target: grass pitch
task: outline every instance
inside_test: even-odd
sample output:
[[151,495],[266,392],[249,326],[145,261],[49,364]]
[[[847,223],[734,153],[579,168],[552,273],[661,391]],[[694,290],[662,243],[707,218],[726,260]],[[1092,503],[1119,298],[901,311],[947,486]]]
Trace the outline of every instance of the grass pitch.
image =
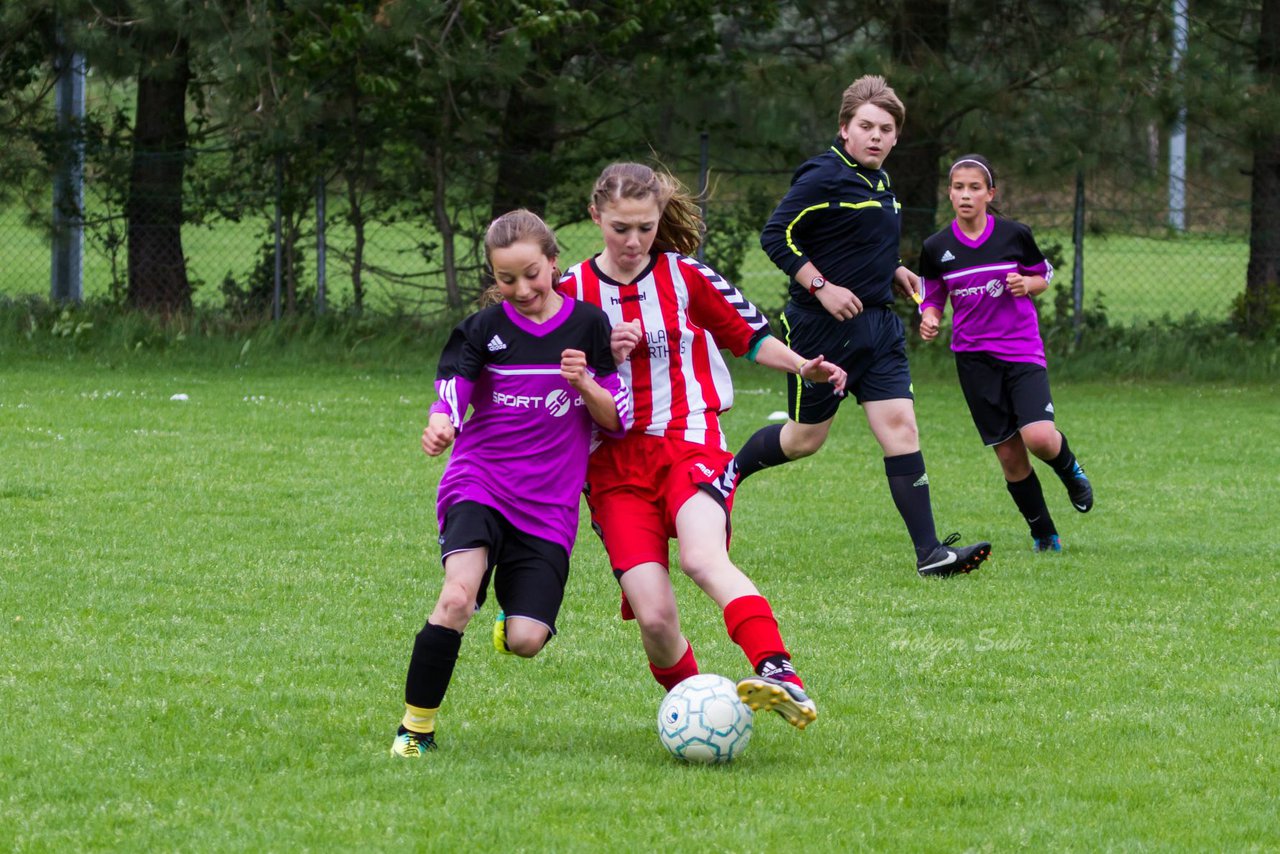
[[[654,724],[661,693],[648,675],[634,626],[617,620],[617,591],[598,543],[583,525],[557,640],[531,662],[494,654],[488,639],[492,603],[473,622],[440,721],[440,750],[421,763],[394,761],[386,754],[399,716],[409,648],[439,589],[433,490],[443,465],[417,449],[433,378],[430,365],[272,367],[254,357],[107,362],[94,356],[11,359],[0,376],[0,847],[19,851],[116,850],[743,850],[1268,849],[1280,846],[1273,797],[1280,770],[1277,646],[1276,435],[1280,434],[1280,391],[1270,386],[1057,382],[1058,419],[1095,483],[1098,507],[1079,516],[1047,469],[1039,469],[1067,551],[1035,556],[990,452],[980,446],[952,375],[917,376],[918,409],[940,532],[993,540],[994,559],[970,578],[920,581],[865,421],[850,403],[820,455],[748,480],[736,499],[733,554],[771,600],[821,716],[805,733],[762,715],[746,755],[728,767],[683,767],[659,746]],[[746,665],[710,602],[677,574],[684,623],[704,670],[737,677]],[[729,426],[737,443],[783,405],[778,378],[745,365]]]

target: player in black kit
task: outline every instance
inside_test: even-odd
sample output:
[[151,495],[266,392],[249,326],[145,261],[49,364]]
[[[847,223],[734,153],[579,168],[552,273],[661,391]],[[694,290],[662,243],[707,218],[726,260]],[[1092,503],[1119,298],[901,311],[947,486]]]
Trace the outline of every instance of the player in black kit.
[[[823,354],[848,372],[848,382],[882,450],[891,494],[915,547],[917,572],[923,576],[947,576],[974,571],[991,553],[987,541],[954,549],[957,533],[940,542],[935,531],[926,469],[919,444],[903,325],[892,309],[894,287],[919,298],[918,277],[899,262],[900,207],[888,175],[881,167],[897,140],[906,109],[882,77],[868,75],[853,82],[844,93],[839,118],[839,137],[829,149],[803,164],[762,232],[761,243],[773,262],[790,277],[790,299],[782,316],[788,346],[804,357]],[[788,377],[788,422],[759,429],[735,456],[741,477],[815,453],[824,443],[842,399],[830,387],[807,384]]]

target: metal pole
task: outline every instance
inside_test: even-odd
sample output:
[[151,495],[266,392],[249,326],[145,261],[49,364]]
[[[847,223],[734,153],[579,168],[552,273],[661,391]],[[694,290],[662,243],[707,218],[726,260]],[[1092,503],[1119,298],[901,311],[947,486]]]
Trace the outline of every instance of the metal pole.
[[66,40],[64,30],[58,28],[58,51],[55,59],[57,78],[55,98],[58,136],[62,143],[62,151],[54,178],[53,195],[53,232],[51,274],[51,301],[79,303],[83,301],[83,211],[84,147],[82,128],[85,111],[85,87],[86,65],[82,54],[73,50]]
[[1073,318],[1074,340],[1077,346],[1081,341],[1083,329],[1084,270],[1085,189],[1083,169],[1078,169],[1076,179],[1075,207],[1073,221],[1073,232],[1074,252],[1072,286],[1073,302]]
[[[1187,135],[1186,131],[1187,111],[1184,94],[1178,92],[1179,107],[1169,140],[1169,173],[1168,186],[1169,226],[1180,232],[1186,229],[1185,193],[1186,189],[1186,157]],[[1173,0],[1173,17],[1174,31],[1171,67],[1175,86],[1181,86],[1181,67],[1187,51],[1188,37],[1188,0]]]
[[316,183],[316,224],[317,246],[317,271],[316,314],[321,315],[325,314],[327,307],[326,274],[326,183],[323,176],[317,176]]
[[281,318],[281,301],[283,264],[282,233],[282,209],[283,175],[282,154],[277,154],[275,158],[275,200],[273,229],[274,233],[274,274],[272,312],[273,320],[278,322]]
[[[709,183],[709,132],[703,130],[700,134],[699,198],[700,212],[704,225],[707,220]],[[705,247],[706,237],[699,245],[696,254],[697,260],[705,262]]]

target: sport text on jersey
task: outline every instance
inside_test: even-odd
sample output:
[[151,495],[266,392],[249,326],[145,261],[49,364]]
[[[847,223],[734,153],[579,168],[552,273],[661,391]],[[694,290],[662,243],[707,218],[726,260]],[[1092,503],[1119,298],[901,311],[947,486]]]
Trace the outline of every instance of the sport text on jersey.
[[492,395],[492,400],[495,405],[517,409],[543,410],[556,417],[562,417],[573,408],[583,406],[584,402],[581,396],[571,399],[569,393],[561,389],[556,389],[544,396],[537,396],[509,394],[495,390]]

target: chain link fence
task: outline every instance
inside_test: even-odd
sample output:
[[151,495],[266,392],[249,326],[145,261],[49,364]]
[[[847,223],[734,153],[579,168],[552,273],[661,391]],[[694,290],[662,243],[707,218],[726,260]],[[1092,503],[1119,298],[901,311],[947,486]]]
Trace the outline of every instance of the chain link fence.
[[[187,288],[193,307],[259,318],[306,311],[368,312],[429,317],[448,310],[444,259],[450,257],[461,297],[466,301],[481,290],[480,213],[457,227],[449,254],[422,201],[361,194],[338,178],[322,181],[276,172],[271,164],[241,162],[236,152],[218,150],[188,155],[183,199],[140,199],[132,220],[149,233],[128,234],[127,178],[133,165],[126,154],[98,158],[85,175],[83,298],[126,302],[131,274],[161,276],[168,287]],[[1121,164],[1082,175],[1078,188],[1070,178],[1046,185],[1043,176],[1002,175],[997,205],[1003,214],[1029,224],[1056,268],[1057,299],[1082,297],[1079,307],[1119,325],[1194,315],[1210,320],[1226,319],[1244,288],[1248,256],[1249,190],[1247,176],[1196,175],[1187,180],[1184,229],[1171,228],[1166,189],[1157,169]],[[759,248],[759,229],[789,184],[791,169],[743,170],[710,161],[706,259],[771,315],[785,302],[786,281]],[[42,199],[36,194],[0,207],[0,299],[51,293],[53,189]],[[599,235],[585,216],[585,187],[582,220],[556,223],[565,267],[599,250]],[[939,193],[938,227],[951,220],[945,193]],[[683,176],[695,188],[708,176]],[[1074,280],[1083,294],[1069,293]]]

